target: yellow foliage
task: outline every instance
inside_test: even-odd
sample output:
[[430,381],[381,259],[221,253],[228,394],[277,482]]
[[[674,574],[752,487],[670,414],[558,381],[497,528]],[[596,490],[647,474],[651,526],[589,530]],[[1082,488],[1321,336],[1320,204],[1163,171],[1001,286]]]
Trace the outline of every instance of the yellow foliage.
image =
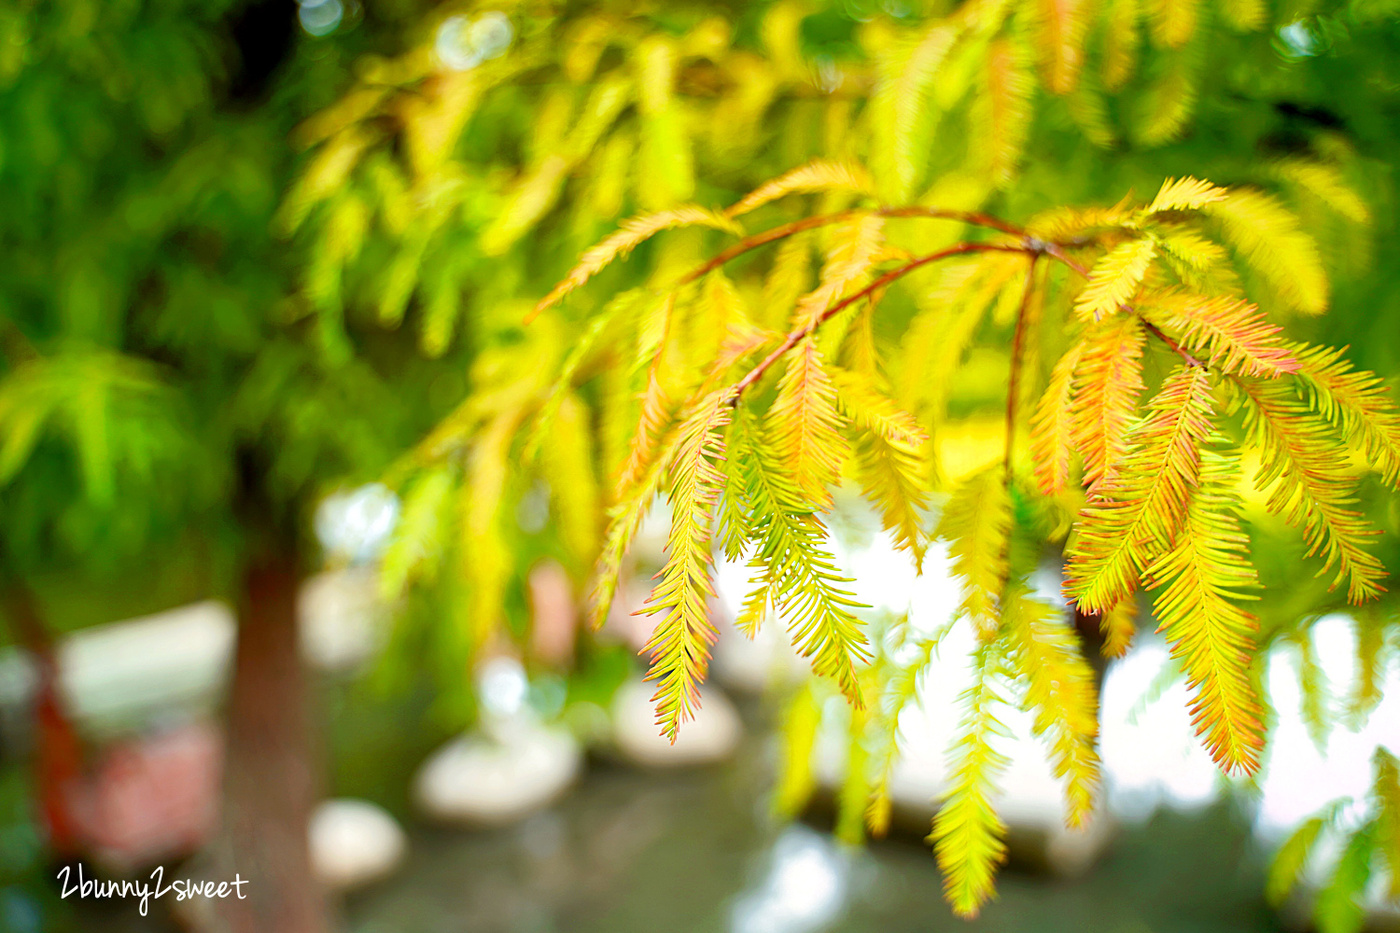
[[1075,375],[1084,347],[1084,342],[1075,342],[1062,356],[1052,371],[1049,382],[1040,399],[1031,422],[1031,450],[1037,484],[1042,493],[1048,496],[1057,495],[1065,489],[1070,476],[1074,427],[1072,401]]
[[1082,611],[1096,614],[1109,613],[1135,590],[1141,573],[1178,537],[1192,491],[1199,484],[1202,445],[1213,429],[1210,381],[1202,367],[1181,366],[1165,383],[1149,405],[1149,415],[1136,424],[1127,439],[1132,449],[1111,483],[1105,484],[1101,498],[1092,498],[1081,517],[1077,534],[1067,552],[1065,590]]
[[486,644],[491,634],[501,625],[505,587],[512,569],[508,559],[508,549],[502,541],[506,485],[508,481],[510,446],[522,412],[509,410],[493,420],[471,451],[460,500],[462,544],[461,572],[468,586],[470,619],[474,644]]
[[387,601],[400,598],[412,580],[430,577],[435,573],[445,534],[447,504],[453,492],[453,476],[445,469],[437,469],[420,475],[404,497],[400,520],[396,523],[393,536],[380,560],[379,592]]
[[1200,0],[1153,0],[1150,18],[1154,41],[1161,46],[1175,48],[1182,46],[1190,39],[1196,28]]
[[994,895],[994,874],[1006,855],[1005,826],[992,803],[997,793],[996,779],[1009,760],[992,746],[992,737],[1003,731],[995,717],[995,705],[1002,701],[994,686],[1000,663],[993,645],[983,645],[973,655],[974,682],[961,697],[966,709],[952,753],[952,773],[929,839],[934,844],[936,856],[944,877],[945,895],[956,914],[968,918],[976,917],[982,905]]
[[793,315],[793,325],[799,327],[811,326],[829,308],[865,279],[881,256],[884,243],[884,219],[877,214],[863,214],[835,225],[833,229],[833,241],[821,270],[819,286],[804,296],[798,303]]
[[1246,419],[1254,443],[1262,453],[1256,484],[1270,491],[1268,507],[1291,523],[1302,527],[1312,555],[1321,553],[1325,560],[1320,575],[1336,565],[1333,587],[1346,579],[1348,599],[1355,604],[1379,595],[1387,572],[1368,547],[1368,539],[1377,534],[1354,507],[1352,470],[1348,467],[1345,446],[1331,434],[1325,421],[1315,415],[1289,386],[1278,383],[1239,383]]
[[1297,371],[1299,364],[1281,338],[1282,329],[1266,321],[1257,306],[1243,300],[1227,296],[1204,296],[1181,291],[1150,294],[1141,305],[1186,347],[1203,355],[1208,365],[1229,373],[1271,378]]
[[[483,636],[500,622],[515,553],[505,533],[523,480],[548,484],[555,546],[580,566],[595,559],[591,621],[606,617],[642,516],[665,494],[673,514],[667,565],[650,603],[659,722],[671,737],[692,710],[712,635],[707,603],[712,542],[751,562],[760,579],[738,622],[751,630],[772,610],[816,669],[858,704],[872,679],[894,706],[853,716],[852,732],[886,736],[844,791],[843,830],[862,795],[874,830],[883,823],[899,713],[933,642],[922,644],[907,675],[873,667],[858,605],[832,555],[825,518],[835,484],[855,479],[895,540],[917,560],[933,534],[948,540],[979,647],[949,794],[933,835],[956,910],[972,915],[990,894],[1004,832],[994,810],[996,679],[1019,683],[1067,783],[1072,816],[1093,800],[1093,691],[1066,624],[1026,595],[1007,555],[1014,532],[1058,545],[1023,519],[1029,509],[1078,510],[1066,581],[1081,610],[1097,612],[1110,656],[1127,648],[1140,578],[1159,585],[1156,611],[1190,680],[1198,729],[1222,766],[1251,770],[1261,743],[1253,681],[1253,620],[1235,605],[1254,582],[1226,480],[1204,448],[1236,425],[1215,415],[1212,391],[1236,392],[1245,409],[1244,456],[1258,456],[1272,507],[1298,524],[1356,601],[1376,594],[1384,577],[1352,493],[1361,458],[1392,486],[1400,482],[1400,416],[1377,376],[1352,370],[1340,352],[1286,343],[1264,310],[1325,311],[1330,289],[1309,231],[1315,217],[1364,225],[1371,215],[1336,163],[1292,156],[1264,168],[1310,211],[1306,225],[1271,194],[1168,178],[1148,204],[1059,205],[1023,224],[974,212],[1015,181],[1038,104],[1052,93],[1094,144],[1160,145],[1183,134],[1200,93],[1205,49],[1221,30],[1276,26],[1262,0],[973,0],[932,5],[916,22],[879,14],[856,33],[861,53],[819,66],[803,50],[807,4],[784,0],[753,9],[752,45],[716,17],[660,21],[645,9],[544,8],[505,56],[454,72],[433,56],[431,32],[397,58],[366,61],[345,97],[298,131],[311,152],[277,219],[281,230],[310,240],[316,261],[300,295],[328,352],[347,350],[343,321],[359,299],[388,327],[414,321],[426,351],[444,354],[471,320],[473,351],[515,338],[511,290],[544,274],[533,240],[579,244],[615,227],[538,304],[532,329],[560,330],[549,353],[528,340],[506,355],[507,377],[446,419],[412,455],[402,526],[384,561],[388,591],[431,580],[442,551],[453,551]],[[990,414],[983,361],[1014,338],[1016,397],[1040,390],[1039,352],[1062,354],[1040,396]],[[809,689],[789,733],[788,806],[808,790],[815,709]],[[511,94],[540,116],[530,127],[486,127],[501,142],[484,158],[465,143]],[[655,236],[646,266],[609,269],[617,300],[560,302]],[[926,507],[944,477],[961,478],[931,532]],[[688,278],[676,274],[717,236],[736,237]],[[1385,641],[1358,638],[1365,671],[1384,661]],[[1027,421],[1033,487],[1018,475]],[[801,218],[749,236],[739,222]],[[1028,257],[1045,271],[1020,303]],[[759,185],[753,171],[796,166]],[[722,211],[710,200],[751,187]],[[382,260],[384,278],[360,274]]]
[[1129,648],[1136,633],[1136,617],[1138,609],[1136,594],[1124,598],[1100,616],[1100,629],[1104,636],[1102,654],[1106,657],[1113,658],[1123,656]]
[[702,225],[739,235],[743,232],[729,219],[705,208],[693,205],[683,205],[678,207],[634,218],[624,222],[618,231],[586,252],[572,271],[537,304],[534,313],[539,313],[559,302],[565,296],[582,285],[614,260],[624,257],[643,242],[663,230],[683,226]]
[[[984,162],[996,186],[1006,186],[1016,175],[1020,156],[1029,132],[1032,113],[1031,100],[1034,88],[1028,52],[1014,36],[994,41],[988,50],[982,93],[977,97],[973,119],[979,129],[973,138],[985,144]],[[1068,66],[1056,65],[1062,69]]]
[[1326,309],[1329,299],[1329,287],[1315,243],[1300,229],[1297,219],[1274,197],[1252,189],[1233,189],[1225,199],[1207,206],[1206,210],[1218,220],[1224,236],[1239,252],[1247,264],[1290,306],[1307,314],[1320,314]]
[[671,531],[668,541],[668,559],[642,612],[659,618],[644,650],[652,657],[647,679],[656,682],[656,718],[664,734],[674,742],[681,723],[692,718],[699,700],[699,687],[707,672],[710,647],[717,635],[709,616],[712,511],[724,480],[715,463],[724,457],[722,429],[729,419],[728,393],[716,392],[679,426],[676,450],[670,468]]
[[1141,359],[1146,337],[1140,320],[1134,315],[1124,315],[1104,321],[1086,334],[1081,358],[1075,370],[1072,403],[1075,444],[1084,462],[1084,478],[1091,492],[1112,477],[1117,464],[1126,451],[1126,435],[1134,414],[1143,384],[1141,376]]
[[1294,347],[1300,380],[1312,399],[1313,407],[1327,419],[1361,441],[1371,464],[1380,472],[1385,482],[1393,486],[1400,485],[1400,412],[1391,398],[1384,381],[1373,373],[1353,370],[1339,350],[1300,344]]
[[676,413],[676,403],[668,394],[660,379],[658,365],[648,369],[646,387],[642,396],[637,428],[629,444],[627,458],[615,481],[615,497],[621,499],[633,488],[655,460]]
[[577,396],[570,394],[561,402],[549,442],[543,445],[540,457],[543,475],[549,486],[562,542],[577,562],[584,566],[596,552],[599,537],[600,493],[594,467],[593,442],[586,423],[587,410]]
[[818,159],[791,171],[762,185],[727,209],[725,213],[732,217],[752,211],[770,202],[792,194],[847,190],[862,194],[873,193],[873,180],[863,166]]
[[841,406],[854,423],[864,428],[855,445],[856,474],[867,497],[880,511],[883,526],[892,533],[896,546],[909,551],[921,572],[927,537],[923,527],[923,514],[929,499],[928,436],[913,415],[902,410],[876,386],[873,379],[857,372],[835,368],[832,372]]
[[839,430],[842,420],[837,410],[835,386],[817,348],[815,338],[807,337],[791,360],[778,385],[778,394],[769,415],[767,432],[780,456],[803,494],[825,507],[830,503],[829,485],[835,482],[849,453],[849,445]]
[[1223,0],[1221,7],[1222,14],[1231,27],[1242,32],[1253,31],[1261,28],[1267,23],[1268,7],[1265,0]]
[[1199,210],[1210,204],[1223,200],[1227,195],[1226,189],[1190,176],[1186,176],[1179,179],[1169,178],[1165,182],[1147,209],[1148,213],[1185,210]]
[[[1271,508],[1293,521],[1358,602],[1378,593],[1384,576],[1354,502],[1352,463],[1360,452],[1390,484],[1400,481],[1400,415],[1375,375],[1353,371],[1338,352],[1292,344],[1244,292],[1260,285],[1297,307],[1321,309],[1328,287],[1298,221],[1269,196],[1189,177],[1166,180],[1149,204],[1052,208],[1023,226],[975,209],[996,181],[1012,179],[1037,88],[1025,42],[1034,41],[1046,74],[1070,75],[1067,94],[1097,94],[1097,77],[1081,74],[1084,36],[1100,14],[1138,27],[1138,5],[1046,4],[1035,16],[1010,3],[965,4],[951,19],[887,48],[872,106],[821,115],[833,135],[901,111],[889,89],[907,86],[931,103],[869,170],[846,154],[803,163],[720,210],[685,203],[628,221],[593,247],[539,305],[552,381],[516,355],[518,373],[442,424],[416,456],[427,473],[412,489],[403,540],[391,551],[394,588],[432,576],[432,561],[415,558],[443,533],[422,515],[442,486],[462,502],[463,568],[485,627],[498,624],[509,569],[502,517],[513,491],[498,482],[519,438],[528,468],[553,494],[554,534],[575,563],[596,559],[590,614],[595,626],[608,614],[641,519],[662,495],[672,508],[666,562],[644,611],[656,619],[648,646],[661,731],[671,739],[694,712],[715,632],[710,616],[712,552],[748,562],[756,581],[735,622],[750,635],[770,616],[785,626],[798,651],[851,702],[851,761],[839,799],[842,838],[882,831],[889,819],[888,781],[898,749],[898,718],[936,641],[924,640],[899,666],[867,637],[861,606],[834,556],[826,518],[836,485],[853,479],[895,542],[918,562],[932,537],[944,540],[964,592],[956,615],[976,632],[975,672],[947,793],[932,836],[954,909],[970,917],[991,894],[1005,830],[995,811],[998,682],[1015,685],[1064,782],[1069,822],[1086,819],[1097,795],[1095,681],[1064,613],[1029,597],[1022,545],[1061,544],[1077,511],[1066,553],[1066,593],[1105,633],[1104,654],[1119,656],[1134,637],[1138,589],[1152,589],[1155,613],[1190,684],[1192,713],[1201,740],[1223,769],[1253,772],[1262,752],[1254,619],[1238,605],[1256,586],[1233,496],[1235,453],[1213,453],[1238,424],[1216,413],[1217,392],[1244,406],[1243,456],[1258,457]],[[638,42],[612,97],[566,92],[537,128],[532,160],[502,203],[525,221],[509,235],[537,227],[556,195],[606,141],[617,100],[637,100],[644,175],[667,146],[690,148],[695,104],[682,94],[679,70],[695,49],[727,49],[727,34],[702,31]],[[923,179],[921,134],[943,117],[981,121],[967,147],[986,164],[947,175],[915,203],[874,204],[874,196]],[[790,812],[810,793],[815,709],[808,689],[789,719],[783,805]],[[586,290],[566,307],[552,307],[653,236],[653,263],[647,282],[595,307]],[[762,25],[775,57],[799,55],[797,6],[778,4]],[[819,194],[812,212],[749,235],[735,220],[784,216],[780,197]],[[411,221],[391,255],[407,272],[431,264]],[[350,257],[368,226],[354,223],[326,256]],[[927,506],[948,476],[959,478],[931,531]],[[658,203],[687,184],[688,161],[653,194]],[[402,285],[381,300],[394,321],[411,300]],[[430,295],[461,296],[455,270],[434,281]],[[980,344],[1014,341],[1008,392],[1004,359]],[[703,260],[708,232],[737,236]],[[1061,353],[1041,390],[1040,353]],[[329,296],[347,264],[326,263]],[[607,533],[589,518],[608,501]],[[1037,527],[1052,512],[1056,531]]]
[[817,787],[812,761],[821,715],[821,709],[810,687],[804,687],[793,694],[784,711],[780,731],[781,750],[778,771],[778,784],[773,797],[774,811],[780,816],[791,818],[799,816]]
[[936,22],[918,36],[897,46],[882,64],[880,82],[870,106],[883,117],[876,124],[879,141],[875,158],[887,163],[888,193],[898,200],[908,199],[918,178],[924,129],[930,120],[929,98],[936,80],[962,34],[962,24],[955,22]]
[[1099,260],[1092,270],[1088,281],[1076,300],[1075,309],[1081,319],[1099,320],[1113,314],[1137,292],[1156,254],[1156,242],[1149,238],[1141,238],[1120,244]]
[[934,536],[948,541],[953,572],[963,579],[963,598],[958,613],[968,618],[984,642],[993,638],[1001,622],[999,606],[1008,571],[1007,553],[1011,524],[1010,503],[1005,484],[1003,471],[999,465],[977,473],[962,484],[944,506]]
[[1294,158],[1279,161],[1273,168],[1276,176],[1295,185],[1313,195],[1338,214],[1355,224],[1368,226],[1371,222],[1371,211],[1362,198],[1346,183],[1337,167],[1331,164],[1310,160]]
[[593,575],[593,586],[589,596],[588,620],[593,628],[600,627],[607,617],[617,590],[626,552],[644,517],[660,490],[676,446],[676,436],[673,432],[659,443],[659,453],[637,480],[626,489],[609,511],[609,524]]
[[1042,66],[1048,90],[1058,94],[1066,94],[1074,88],[1083,61],[1083,45],[1089,20],[1091,4],[1086,0],[1037,0],[1032,9]]
[[1202,466],[1201,482],[1192,497],[1174,546],[1143,572],[1150,586],[1161,586],[1153,607],[1174,656],[1185,671],[1192,696],[1193,722],[1208,751],[1222,769],[1251,774],[1258,769],[1264,736],[1259,703],[1249,668],[1253,657],[1256,619],[1236,605],[1236,600],[1252,598],[1257,579],[1248,559],[1249,541],[1239,527],[1232,491],[1233,470],[1215,455],[1208,455]]
[[1105,41],[1103,59],[1103,77],[1105,85],[1110,89],[1117,89],[1127,81],[1136,67],[1141,38],[1139,29],[1140,11],[1140,0],[1104,0]]
[[[1136,126],[1136,140],[1144,145],[1155,146],[1167,143],[1179,137],[1186,127],[1198,99],[1198,85],[1201,57],[1193,45],[1172,53],[1168,68],[1157,78],[1144,97],[1141,116]],[[1167,3],[1173,3],[1177,0],[1162,0]]]
[[1093,672],[1081,654],[1076,634],[1064,621],[1061,612],[1021,590],[1008,595],[1006,616],[1012,664],[1024,682],[1024,707],[1034,714],[1033,730],[1050,744],[1054,775],[1065,781],[1066,823],[1073,828],[1081,825],[1093,808],[1100,781],[1098,756],[1094,746],[1097,733],[1097,697]]

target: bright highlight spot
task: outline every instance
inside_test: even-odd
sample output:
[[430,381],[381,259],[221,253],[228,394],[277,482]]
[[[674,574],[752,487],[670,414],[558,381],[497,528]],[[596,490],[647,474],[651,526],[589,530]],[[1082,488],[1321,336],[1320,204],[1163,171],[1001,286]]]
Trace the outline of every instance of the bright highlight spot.
[[339,492],[326,497],[318,507],[314,520],[316,533],[324,549],[331,555],[357,563],[373,560],[382,551],[397,522],[399,511],[399,498],[382,483],[372,483],[347,492]]
[[1322,47],[1318,37],[1305,21],[1297,20],[1277,29],[1277,36],[1280,43],[1279,50],[1288,58],[1299,59],[1316,56]]
[[485,61],[499,57],[507,50],[513,39],[513,27],[508,17],[499,11],[488,11],[473,18],[459,14],[447,18],[438,28],[434,48],[436,56],[443,65],[452,70],[463,71],[473,68]]
[[489,713],[501,718],[509,718],[519,713],[524,706],[529,687],[525,671],[518,660],[504,655],[486,662],[482,667],[479,676],[479,691],[482,704]]
[[303,28],[313,36],[322,37],[330,34],[339,26],[344,16],[344,8],[342,0],[299,0],[298,18]]
[[1215,799],[1219,781],[1217,768],[1193,732],[1189,710],[1189,697],[1184,678],[1174,676],[1166,644],[1140,633],[1137,644],[1125,657],[1109,666],[1101,697],[1101,755],[1108,786],[1110,806],[1117,815],[1131,821],[1146,820],[1161,803],[1185,810],[1204,806]]
[[733,906],[731,925],[732,933],[814,933],[836,919],[845,902],[849,886],[849,864],[831,838],[795,824],[783,832],[774,845],[769,870],[754,890],[740,897]]

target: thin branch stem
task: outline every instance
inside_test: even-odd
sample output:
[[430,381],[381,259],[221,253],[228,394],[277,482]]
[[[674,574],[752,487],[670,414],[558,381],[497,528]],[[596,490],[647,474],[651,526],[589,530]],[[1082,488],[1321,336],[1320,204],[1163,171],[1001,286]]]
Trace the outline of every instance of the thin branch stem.
[[675,282],[676,287],[695,281],[715,269],[752,250],[806,231],[841,222],[855,217],[872,215],[888,218],[916,218],[949,220],[992,229],[1017,237],[1025,237],[1024,230],[993,216],[978,212],[916,206],[911,207],[868,209],[854,209],[830,214],[808,217],[755,234],[723,250]]
[[1039,247],[1043,253],[1059,261],[1078,274],[1083,277],[1088,278],[1090,274],[1090,270],[1069,255],[1061,244],[1050,242],[1042,242]]
[[[1205,368],[1205,364],[1187,350],[1177,341],[1164,332],[1154,324],[1139,315],[1146,329],[1182,358],[1189,366]],[[1073,271],[1087,279],[1090,274],[1090,270],[1067,254],[1061,244],[1049,243],[1041,243],[1039,251],[1061,262]],[[1131,313],[1138,313],[1133,306],[1123,303],[1120,307]]]
[[[1188,366],[1200,368],[1206,368],[1206,364],[1189,352],[1177,341],[1165,333],[1156,325],[1145,319],[1140,317],[1145,328],[1180,356]],[[1124,305],[1130,311],[1134,310],[1129,306]]]
[[813,321],[788,333],[781,343],[731,388],[730,405],[737,405],[740,396],[763,376],[769,368],[800,342],[812,334],[826,321],[854,303],[865,298],[918,268],[945,258],[976,252],[1016,252],[1034,255],[1035,251],[1019,244],[998,244],[966,242],[917,258],[880,276],[867,286],[827,308]]
[[813,216],[766,230],[745,239],[721,251],[707,261],[676,281],[675,286],[682,286],[698,279],[749,251],[808,230],[835,223],[860,215],[863,211],[852,210],[831,214]]
[[0,325],[0,354],[11,367],[17,367],[38,357],[39,353],[21,329],[11,320],[7,318]]
[[1011,350],[1010,367],[1005,423],[1004,481],[1009,485],[1012,478],[1012,468],[1018,399],[1024,344],[1029,322],[1029,312],[1034,290],[1034,281],[1040,252],[1031,252],[1026,275],[1025,286],[1018,311]]
[[952,220],[971,225],[994,229],[1006,234],[1020,238],[1027,237],[1026,231],[1022,228],[987,213],[928,207],[911,206],[899,208],[883,208],[876,211],[879,216],[890,218],[916,218]]

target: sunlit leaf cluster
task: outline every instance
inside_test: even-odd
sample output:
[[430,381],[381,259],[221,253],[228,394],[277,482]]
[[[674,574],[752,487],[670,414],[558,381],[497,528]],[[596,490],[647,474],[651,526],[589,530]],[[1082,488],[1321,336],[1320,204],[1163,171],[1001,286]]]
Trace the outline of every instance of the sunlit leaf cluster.
[[[826,47],[811,38],[838,13],[786,3],[758,4],[738,22],[691,7],[670,17],[653,8],[511,12],[511,50],[462,70],[438,47],[449,10],[400,58],[371,60],[342,101],[303,126],[306,168],[283,208],[283,230],[313,255],[298,301],[333,356],[345,321],[364,314],[391,328],[408,325],[430,355],[465,345],[475,357],[464,402],[390,476],[405,495],[405,521],[385,563],[389,595],[426,581],[461,590],[454,617],[478,646],[509,625],[522,568],[547,553],[574,569],[593,625],[635,607],[632,544],[650,513],[669,514],[665,556],[645,605],[659,728],[672,738],[694,711],[715,635],[712,571],[717,554],[747,563],[754,582],[735,621],[742,632],[780,624],[820,676],[850,701],[851,754],[839,826],[848,838],[886,826],[900,709],[912,701],[922,664],[888,658],[834,553],[830,524],[836,497],[857,489],[916,566],[942,540],[965,587],[956,623],[976,633],[975,678],[934,838],[955,910],[976,914],[1004,851],[996,808],[998,706],[1024,707],[1064,784],[1069,822],[1086,819],[1099,796],[1096,679],[1085,653],[1123,654],[1146,614],[1172,646],[1202,743],[1226,772],[1251,775],[1262,765],[1269,714],[1257,660],[1284,627],[1261,617],[1257,542],[1299,542],[1332,595],[1308,611],[1375,599],[1387,586],[1367,508],[1374,485],[1396,485],[1399,417],[1384,383],[1336,350],[1284,337],[1283,325],[1323,314],[1333,297],[1329,272],[1364,267],[1371,210],[1352,184],[1353,153],[1335,134],[1270,156],[1228,188],[1183,175],[1115,203],[1069,205],[1056,184],[1089,186],[1046,162],[1045,140],[1070,135],[1099,148],[1159,146],[1186,136],[1217,46],[1278,57],[1269,31],[1300,13],[1247,2],[1012,3],[978,0],[900,15],[874,12]],[[793,701],[781,801],[791,811],[812,784],[802,757],[814,728],[807,696]],[[1030,584],[1043,556],[1063,553],[1066,603]],[[543,502],[550,519],[539,533],[518,517]],[[938,641],[902,633],[926,660]]]
[[[992,871],[1005,853],[995,809],[995,706],[1013,689],[1048,745],[1054,771],[1065,781],[1068,822],[1077,823],[1093,810],[1098,782],[1095,680],[1064,610],[1027,589],[1041,549],[1060,540],[1025,517],[1026,510],[1077,512],[1065,549],[1065,592],[1073,615],[1102,624],[1105,650],[1119,654],[1131,640],[1136,596],[1142,590],[1189,684],[1193,719],[1203,744],[1224,771],[1251,774],[1264,750],[1264,701],[1257,686],[1258,620],[1247,608],[1259,587],[1239,502],[1256,489],[1269,510],[1301,532],[1319,572],[1357,604],[1379,595],[1387,573],[1370,549],[1373,531],[1355,506],[1358,466],[1369,450],[1377,477],[1394,483],[1388,452],[1397,441],[1396,406],[1373,375],[1353,371],[1338,353],[1290,342],[1241,291],[1241,269],[1272,283],[1279,295],[1325,294],[1325,276],[1286,208],[1262,193],[1169,178],[1151,202],[1078,212],[1060,209],[1018,225],[985,214],[934,207],[856,206],[749,234],[630,306],[634,333],[657,333],[638,383],[643,416],[634,434],[595,591],[601,619],[638,517],[659,494],[669,501],[672,526],[667,558],[647,611],[658,615],[651,646],[659,724],[672,737],[692,710],[709,657],[712,538],[755,568],[757,584],[738,622],[752,634],[768,611],[786,623],[799,650],[860,709],[884,693],[885,665],[860,673],[871,655],[857,607],[845,593],[820,526],[836,484],[859,483],[895,541],[916,560],[930,537],[945,540],[965,596],[957,614],[979,643],[963,738],[954,750],[953,779],[933,832],[954,908],[971,915],[990,894]],[[929,438],[937,424],[897,398],[887,373],[900,371],[926,318],[945,323],[972,313],[1010,341],[1002,448],[993,461],[958,478]],[[824,247],[787,312],[786,332],[764,329],[741,298],[769,294],[791,273],[780,249],[764,271],[718,289],[703,287],[748,253],[806,235]],[[970,237],[921,255],[892,243],[894,224],[955,226]],[[624,225],[631,235],[709,220],[709,214],[684,208]],[[822,166],[812,164],[766,187],[765,194],[808,192]],[[1042,385],[1031,348],[1068,337],[1068,345]],[[876,473],[863,468],[854,451],[877,442],[893,454]],[[581,282],[622,250],[591,251],[567,282]],[[727,335],[720,344],[692,341],[695,321]],[[1240,204],[1261,209],[1245,234],[1234,221]],[[862,169],[821,172],[841,191]],[[924,518],[931,495],[948,492],[936,524]],[[537,312],[564,298],[562,287],[543,298]],[[885,314],[904,320],[902,331],[883,326]],[[1041,542],[1029,551],[1015,539],[1029,535]],[[943,277],[916,278],[941,262]],[[943,301],[917,300],[930,287]]]

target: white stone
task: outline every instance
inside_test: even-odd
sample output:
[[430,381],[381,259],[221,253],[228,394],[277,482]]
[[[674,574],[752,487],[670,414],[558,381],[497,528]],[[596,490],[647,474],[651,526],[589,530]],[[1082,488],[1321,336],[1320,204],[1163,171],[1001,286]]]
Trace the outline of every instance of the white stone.
[[474,733],[457,738],[432,755],[416,775],[414,785],[415,800],[426,815],[437,820],[483,825],[499,825],[514,822],[551,803],[573,783],[582,769],[582,755],[576,740],[564,730],[539,726],[519,719],[492,730],[494,734]]
[[633,680],[623,685],[614,696],[611,712],[613,739],[617,750],[630,762],[649,767],[671,767],[700,765],[725,760],[735,752],[742,733],[742,727],[736,708],[720,691],[706,687],[700,689],[700,706],[693,721],[682,724],[675,745],[662,735],[656,723],[652,687],[640,680]]
[[[236,628],[232,611],[222,602],[206,601],[135,619],[88,628],[61,639],[57,646],[61,688],[71,713],[89,731],[100,734],[125,732],[142,723],[152,712],[171,708],[212,710],[228,676]],[[13,648],[0,659],[0,704],[22,704],[34,688],[34,673],[28,656]]]
[[313,871],[320,882],[339,891],[359,887],[387,876],[401,864],[406,854],[407,842],[404,831],[387,811],[372,802],[358,799],[343,798],[322,801],[314,811],[309,824],[309,840]]
[[[233,610],[223,602],[210,600],[177,607],[156,614],[93,626],[62,637],[57,644],[61,688],[72,716],[87,730],[98,735],[124,734],[169,711],[214,712],[230,677],[237,627]],[[371,568],[359,567],[319,574],[306,582],[299,596],[300,638],[303,657],[317,668],[337,671],[357,668],[373,655],[384,639],[384,608],[377,596],[375,574]],[[0,707],[23,707],[35,688],[35,675],[29,656],[17,648],[0,651]]]
[[370,567],[358,566],[318,574],[305,582],[299,594],[300,645],[304,659],[317,668],[329,671],[351,671],[358,668],[374,656],[382,643],[385,630],[385,608],[378,594],[376,570]]

